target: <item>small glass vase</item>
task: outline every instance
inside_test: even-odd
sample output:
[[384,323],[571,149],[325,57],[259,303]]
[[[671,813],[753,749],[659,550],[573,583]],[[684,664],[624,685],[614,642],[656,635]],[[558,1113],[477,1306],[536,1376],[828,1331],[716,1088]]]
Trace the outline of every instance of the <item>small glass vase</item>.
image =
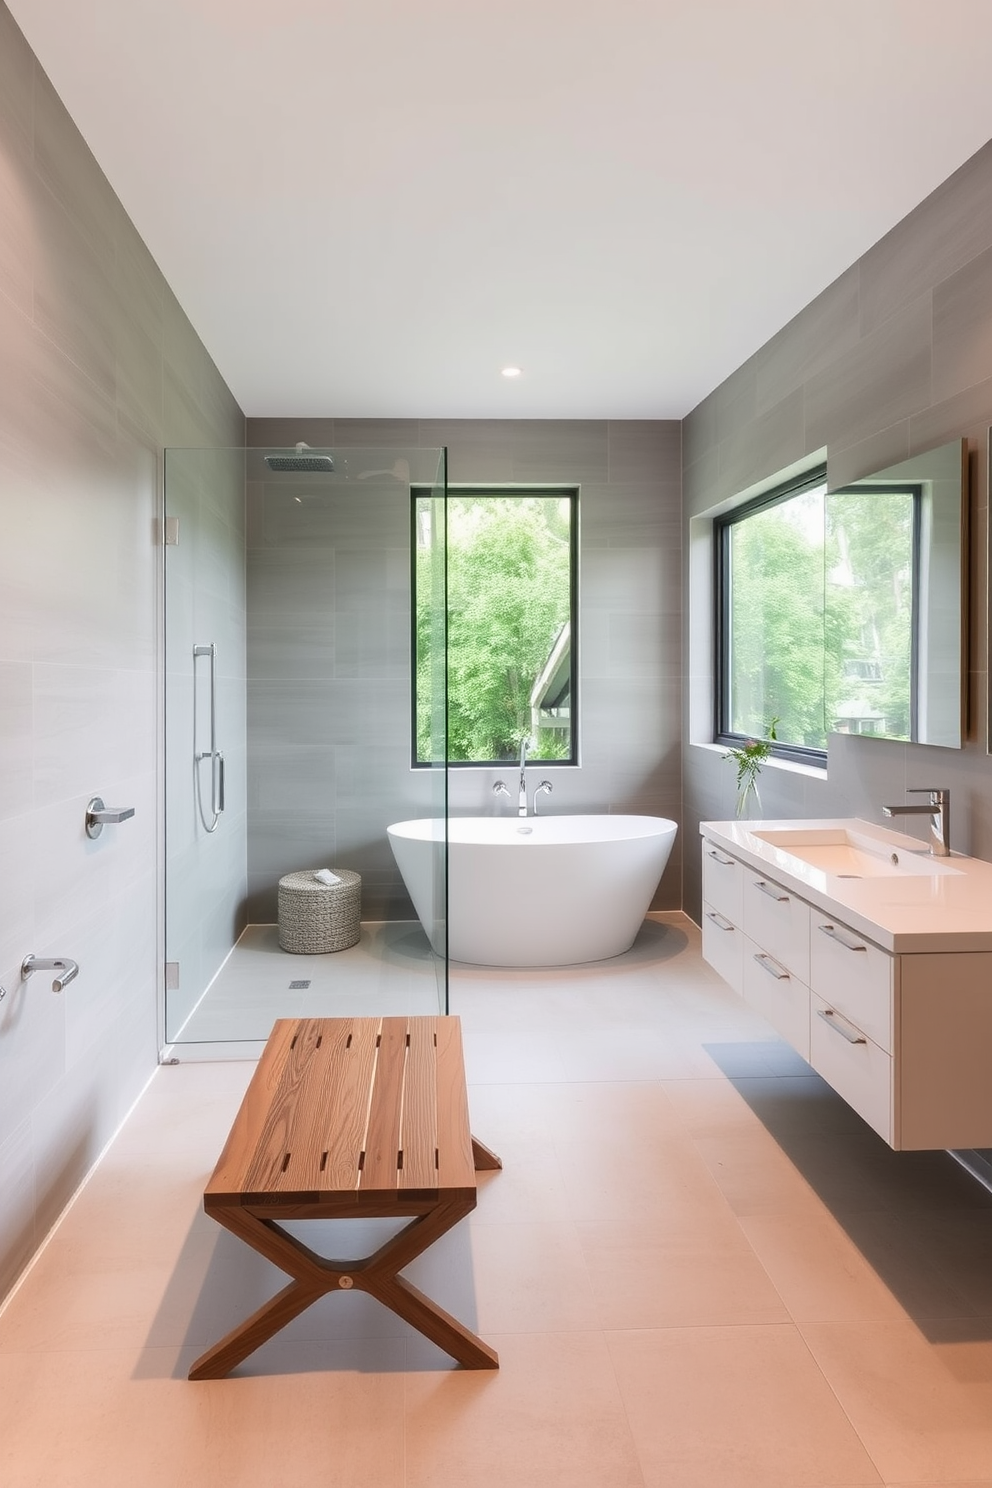
[[761,802],[756,778],[752,776],[739,782],[736,801],[736,819],[741,820],[757,820],[761,818]]

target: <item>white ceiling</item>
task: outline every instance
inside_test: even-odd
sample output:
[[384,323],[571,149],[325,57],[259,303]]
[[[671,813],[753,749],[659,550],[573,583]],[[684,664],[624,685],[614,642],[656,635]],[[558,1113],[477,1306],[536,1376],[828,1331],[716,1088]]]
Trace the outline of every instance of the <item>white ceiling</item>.
[[[6,0],[246,414],[457,417],[680,417],[992,135],[992,4],[987,0],[487,0]],[[515,383],[499,376],[507,362],[524,368]]]

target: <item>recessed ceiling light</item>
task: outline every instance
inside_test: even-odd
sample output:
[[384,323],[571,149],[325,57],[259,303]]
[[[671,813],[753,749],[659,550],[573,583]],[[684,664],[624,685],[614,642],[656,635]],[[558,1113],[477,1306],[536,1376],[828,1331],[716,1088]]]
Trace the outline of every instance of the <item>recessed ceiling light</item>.
[[506,378],[515,378],[520,376],[522,370],[520,367],[512,366],[507,366],[502,369],[502,375]]

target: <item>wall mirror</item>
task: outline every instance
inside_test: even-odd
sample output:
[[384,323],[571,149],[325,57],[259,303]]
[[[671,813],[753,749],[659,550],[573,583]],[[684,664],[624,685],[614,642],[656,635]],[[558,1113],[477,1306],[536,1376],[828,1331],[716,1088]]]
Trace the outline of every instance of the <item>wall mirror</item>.
[[967,502],[967,453],[964,439],[959,439],[827,492],[825,507],[825,670],[833,692],[828,713],[832,730],[960,749],[964,733],[965,585]]

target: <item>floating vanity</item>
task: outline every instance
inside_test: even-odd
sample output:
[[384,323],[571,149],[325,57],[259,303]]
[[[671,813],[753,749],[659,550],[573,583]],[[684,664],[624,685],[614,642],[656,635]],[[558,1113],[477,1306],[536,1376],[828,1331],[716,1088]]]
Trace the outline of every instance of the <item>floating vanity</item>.
[[992,864],[960,855],[933,857],[919,840],[857,819],[703,823],[703,956],[894,1149],[960,1149],[992,1146]]

